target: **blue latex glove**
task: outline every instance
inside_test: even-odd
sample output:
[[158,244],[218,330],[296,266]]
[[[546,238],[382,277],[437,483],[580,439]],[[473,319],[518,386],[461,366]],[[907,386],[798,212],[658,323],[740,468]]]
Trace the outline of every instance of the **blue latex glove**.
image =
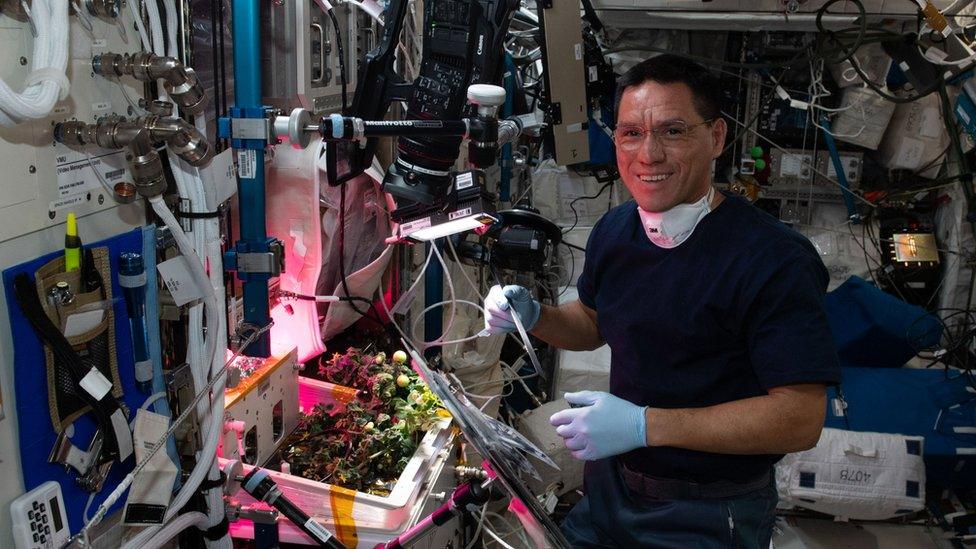
[[516,327],[512,319],[512,309],[518,315],[526,331],[532,330],[541,315],[541,304],[533,298],[531,292],[522,286],[510,285],[503,287],[495,284],[490,290],[485,299],[484,305],[486,310],[485,321],[485,332],[491,335],[517,331]]
[[582,460],[595,460],[625,453],[631,450],[646,446],[646,429],[645,408],[634,404],[605,392],[595,391],[581,391],[566,394],[565,399],[570,405],[582,406],[559,411],[551,416],[550,422],[556,429],[574,458]]

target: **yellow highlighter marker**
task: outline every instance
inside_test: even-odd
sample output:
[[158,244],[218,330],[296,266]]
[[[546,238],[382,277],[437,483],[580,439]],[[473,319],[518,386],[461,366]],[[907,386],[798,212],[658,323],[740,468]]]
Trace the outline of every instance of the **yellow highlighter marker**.
[[81,251],[82,243],[77,232],[77,221],[74,213],[68,213],[67,220],[64,249],[65,265],[65,272],[74,271],[80,269]]

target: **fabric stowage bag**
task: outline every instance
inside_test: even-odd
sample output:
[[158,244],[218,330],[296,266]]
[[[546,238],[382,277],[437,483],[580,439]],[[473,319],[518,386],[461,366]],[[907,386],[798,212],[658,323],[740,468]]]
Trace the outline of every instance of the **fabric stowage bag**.
[[882,520],[922,510],[925,502],[925,471],[922,454],[924,438],[882,433],[858,432],[824,428],[816,448],[786,455],[776,466],[776,481],[781,503],[843,518],[867,520]]

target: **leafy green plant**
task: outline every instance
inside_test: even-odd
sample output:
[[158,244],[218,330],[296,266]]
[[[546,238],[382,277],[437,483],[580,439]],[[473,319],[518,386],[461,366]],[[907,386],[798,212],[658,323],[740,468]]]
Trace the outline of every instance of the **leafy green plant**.
[[446,414],[437,398],[403,360],[388,361],[384,352],[372,355],[351,347],[344,355],[336,354],[329,360],[320,362],[319,374],[322,378],[336,384],[358,389],[357,399],[344,406],[320,405],[301,417],[299,426],[284,445],[281,457],[290,464],[292,473],[305,478],[380,495],[388,494],[427,431]]

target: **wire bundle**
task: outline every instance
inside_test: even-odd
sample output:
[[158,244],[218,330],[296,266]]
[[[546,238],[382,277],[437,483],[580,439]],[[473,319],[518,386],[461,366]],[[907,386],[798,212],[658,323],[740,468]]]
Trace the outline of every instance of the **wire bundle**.
[[25,79],[23,92],[15,92],[7,82],[0,80],[0,124],[11,126],[32,119],[42,119],[49,115],[57,102],[67,97],[70,84],[65,73],[67,65],[69,37],[68,0],[35,0],[28,14],[37,33],[34,43],[31,71]]

